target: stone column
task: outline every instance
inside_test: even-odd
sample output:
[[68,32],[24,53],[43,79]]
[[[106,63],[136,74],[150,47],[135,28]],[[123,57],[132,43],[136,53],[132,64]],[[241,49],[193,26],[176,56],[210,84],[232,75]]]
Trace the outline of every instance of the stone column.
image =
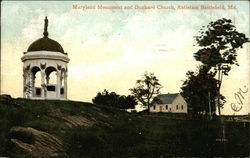
[[30,73],[31,80],[30,78],[31,82],[32,92],[31,93],[31,97],[35,97],[35,91],[36,93],[35,88],[35,78],[36,78],[34,74],[32,73]]
[[43,70],[41,70],[41,97],[44,98],[45,98],[45,89],[46,87],[45,84],[46,86],[45,81],[45,71]]
[[26,83],[25,84],[26,88],[25,95],[26,97],[24,98],[30,98],[32,95],[33,90],[32,83],[32,74],[30,70],[27,70],[26,75],[26,81],[25,79]]
[[23,74],[23,98],[26,98],[26,90],[27,92],[26,85],[26,81],[27,83],[26,78],[27,78],[26,75],[27,75],[24,71]]
[[64,98],[67,99],[67,72],[65,72],[64,75]]
[[23,69],[23,98],[26,98],[26,71],[24,66]]
[[48,76],[46,76],[46,80],[47,86],[49,83],[50,77]]
[[57,99],[61,98],[60,97],[61,81],[60,82],[61,78],[61,71],[59,70],[57,70],[57,80],[56,93]]

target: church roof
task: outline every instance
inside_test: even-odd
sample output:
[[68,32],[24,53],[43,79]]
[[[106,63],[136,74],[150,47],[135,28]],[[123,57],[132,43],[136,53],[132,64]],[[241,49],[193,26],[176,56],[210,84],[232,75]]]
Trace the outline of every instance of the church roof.
[[174,94],[167,93],[169,94],[164,94],[158,95],[158,97],[160,100],[162,104],[172,104],[174,100],[178,95],[180,93],[172,93]]
[[47,32],[48,24],[48,20],[46,16],[45,21],[44,28],[44,32],[43,35],[45,36],[33,42],[29,47],[27,51],[29,52],[34,51],[48,51],[59,52],[64,53],[64,51],[61,45],[56,41],[52,39],[48,38],[48,30]]

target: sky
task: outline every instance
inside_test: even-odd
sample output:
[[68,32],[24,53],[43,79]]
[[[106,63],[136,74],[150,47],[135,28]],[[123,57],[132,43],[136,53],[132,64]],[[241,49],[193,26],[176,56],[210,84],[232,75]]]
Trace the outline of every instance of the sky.
[[[49,21],[48,29],[49,37],[59,42],[70,59],[68,66],[68,99],[89,102],[95,97],[97,93],[106,89],[122,95],[126,95],[130,94],[129,89],[135,86],[135,82],[146,72],[153,72],[158,78],[163,87],[160,93],[178,93],[183,82],[186,78],[186,72],[190,70],[195,71],[197,67],[200,63],[194,60],[193,55],[199,48],[195,44],[194,36],[199,35],[198,30],[212,21],[222,18],[228,18],[232,19],[237,30],[249,36],[249,1],[194,1],[190,2],[182,1],[160,1],[156,2],[150,1],[107,1],[103,2],[99,1],[64,1],[63,3],[59,1],[1,1],[1,94],[10,94],[14,97],[22,97],[22,65],[21,58],[24,52],[26,52],[30,44],[42,36],[45,16],[47,16]],[[238,59],[240,66],[233,66],[228,76],[224,77],[221,92],[226,97],[227,101],[222,110],[222,114],[234,114],[230,105],[233,103],[238,104],[233,95],[240,89],[249,89],[249,43],[244,45],[242,49],[238,50]],[[244,94],[242,110],[235,114],[246,114],[250,112],[249,91]],[[215,6],[219,7],[224,6],[225,9],[176,9],[180,6]],[[173,6],[175,10],[165,9],[135,9],[135,6]],[[107,6],[132,6],[132,9],[98,9],[98,5]],[[83,9],[87,6],[95,6],[97,9]],[[73,5],[82,6],[82,9],[73,9]],[[228,9],[229,5],[235,6],[235,9]]]

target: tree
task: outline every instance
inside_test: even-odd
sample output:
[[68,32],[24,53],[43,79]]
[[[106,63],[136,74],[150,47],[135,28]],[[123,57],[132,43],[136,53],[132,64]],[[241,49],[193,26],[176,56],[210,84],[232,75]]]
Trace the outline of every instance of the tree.
[[142,79],[136,81],[136,85],[135,88],[128,89],[132,92],[132,95],[140,102],[142,106],[147,107],[148,113],[149,115],[149,109],[153,102],[158,101],[156,96],[160,94],[160,90],[162,87],[157,78],[153,73],[144,73]]
[[235,65],[239,66],[237,59],[237,49],[242,48],[244,43],[249,42],[249,39],[243,33],[239,33],[236,29],[234,25],[232,25],[232,20],[223,18],[216,21],[210,22],[206,29],[204,25],[200,32],[200,35],[195,37],[197,44],[202,48],[194,54],[194,58],[198,61],[202,62],[205,65],[210,69],[211,68],[216,73],[218,77],[217,92],[218,110],[220,116],[220,106],[219,101],[220,89],[222,82],[223,75],[228,75],[228,73],[231,69],[231,65]]
[[[217,96],[217,86],[216,86],[218,82],[219,81],[214,78],[216,72],[208,72],[209,68],[203,65],[199,66],[197,72],[189,71],[186,73],[187,77],[187,79],[183,81],[183,84],[181,88],[182,92],[181,93],[182,95],[185,99],[188,104],[189,110],[193,115],[193,117],[196,117],[199,112],[204,112],[205,110],[206,114],[210,113],[208,112],[215,113],[216,107],[215,99]],[[225,102],[225,97],[222,95],[220,95],[220,103],[222,106]]]
[[137,102],[135,97],[130,95],[126,96],[123,95],[119,97],[119,104],[121,109],[134,109],[135,107],[136,104],[137,106]]
[[98,94],[92,100],[93,103],[103,105],[115,107],[122,109],[134,109],[136,104],[137,104],[136,98],[130,95],[127,96],[123,95],[116,94],[115,92],[107,92],[109,91],[105,89],[103,92],[98,92]]

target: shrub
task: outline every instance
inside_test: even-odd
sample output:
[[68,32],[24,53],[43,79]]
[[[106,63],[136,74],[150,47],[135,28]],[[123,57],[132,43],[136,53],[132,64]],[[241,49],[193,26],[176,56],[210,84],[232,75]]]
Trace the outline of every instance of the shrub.
[[136,98],[134,96],[128,95],[128,96],[116,94],[115,92],[108,92],[106,89],[102,92],[100,92],[92,99],[93,103],[101,105],[116,107],[122,109],[133,109],[137,103]]

